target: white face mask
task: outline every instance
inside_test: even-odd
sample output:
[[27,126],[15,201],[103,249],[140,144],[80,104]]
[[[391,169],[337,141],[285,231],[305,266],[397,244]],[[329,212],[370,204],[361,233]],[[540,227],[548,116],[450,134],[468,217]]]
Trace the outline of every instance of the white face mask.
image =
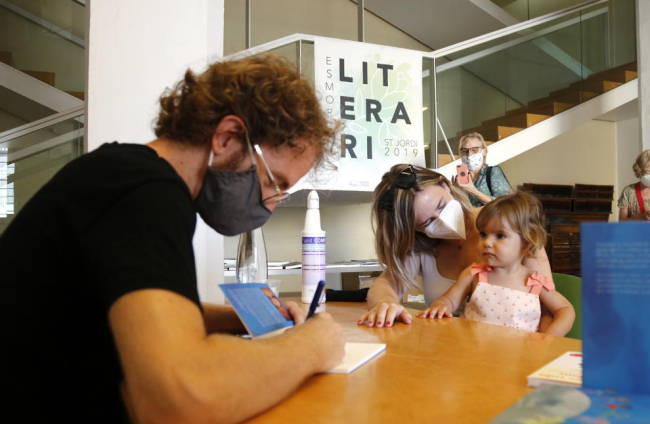
[[464,215],[462,207],[459,201],[452,199],[442,210],[439,216],[430,223],[424,230],[424,232],[428,237],[436,239],[466,239]]
[[646,175],[645,175],[640,179],[641,183],[642,184],[647,187],[650,187],[650,174]]
[[483,161],[483,152],[478,152],[474,154],[469,156],[461,156],[462,163],[467,165],[469,171],[474,171],[480,169]]

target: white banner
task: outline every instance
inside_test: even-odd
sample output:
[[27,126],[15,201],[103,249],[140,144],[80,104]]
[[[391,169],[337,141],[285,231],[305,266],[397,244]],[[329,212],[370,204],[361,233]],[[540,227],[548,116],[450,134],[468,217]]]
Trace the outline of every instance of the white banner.
[[373,191],[383,175],[393,164],[408,163],[424,166],[422,91],[422,59],[419,53],[397,48],[340,40],[318,39],[315,44],[315,83],[323,108],[333,117],[342,121],[345,127],[339,136],[340,152],[337,165],[339,171],[331,175],[319,174],[317,189]]

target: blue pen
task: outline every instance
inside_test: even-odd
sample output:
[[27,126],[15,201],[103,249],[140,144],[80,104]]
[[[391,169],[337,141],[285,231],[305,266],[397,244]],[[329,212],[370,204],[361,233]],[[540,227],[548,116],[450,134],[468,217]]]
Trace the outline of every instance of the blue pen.
[[313,316],[318,306],[321,295],[325,285],[325,281],[321,280],[318,284],[308,312],[307,319],[308,319]]

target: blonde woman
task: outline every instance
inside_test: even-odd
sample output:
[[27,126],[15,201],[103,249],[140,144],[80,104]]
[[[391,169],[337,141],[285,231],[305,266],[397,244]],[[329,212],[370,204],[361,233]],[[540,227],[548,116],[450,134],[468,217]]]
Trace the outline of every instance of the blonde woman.
[[632,220],[643,220],[650,221],[650,150],[644,150],[637,158],[633,166],[634,175],[641,181],[629,185],[624,188],[618,201],[619,210],[619,221]]
[[[478,209],[473,208],[464,194],[443,176],[432,170],[411,165],[394,165],[384,176],[374,192],[373,215],[376,249],[379,260],[385,267],[385,271],[377,279],[368,293],[368,306],[370,310],[361,317],[358,323],[373,327],[391,327],[396,320],[408,324],[412,323],[412,316],[399,302],[410,286],[417,286],[416,277],[421,273],[425,300],[428,306],[449,289],[463,270],[474,262],[482,262],[477,248],[479,237],[475,222]],[[532,257],[524,259],[523,265],[550,278],[551,272],[545,250],[541,249]],[[550,321],[543,316],[539,331],[545,331]]]
[[473,207],[480,207],[500,196],[506,195],[511,192],[511,187],[502,169],[497,166],[490,166],[486,164],[487,146],[481,133],[474,132],[463,136],[460,140],[459,145],[459,152],[462,163],[466,164],[468,168],[470,176],[470,181],[466,184],[461,184],[454,176],[452,182],[467,194]]

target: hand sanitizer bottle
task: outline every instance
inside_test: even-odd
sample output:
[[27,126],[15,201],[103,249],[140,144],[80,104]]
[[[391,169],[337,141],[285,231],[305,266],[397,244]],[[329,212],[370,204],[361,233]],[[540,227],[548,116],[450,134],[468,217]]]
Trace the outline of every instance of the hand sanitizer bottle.
[[[307,210],[304,228],[302,232],[302,303],[311,303],[319,281],[325,280],[326,250],[326,235],[325,231],[321,230],[318,193],[312,190],[307,197]],[[318,303],[323,303],[325,300],[325,291],[324,289]]]
[[238,252],[236,260],[236,279],[237,283],[266,282],[268,273],[267,258],[265,244],[262,228],[261,227],[241,234],[239,239]]

